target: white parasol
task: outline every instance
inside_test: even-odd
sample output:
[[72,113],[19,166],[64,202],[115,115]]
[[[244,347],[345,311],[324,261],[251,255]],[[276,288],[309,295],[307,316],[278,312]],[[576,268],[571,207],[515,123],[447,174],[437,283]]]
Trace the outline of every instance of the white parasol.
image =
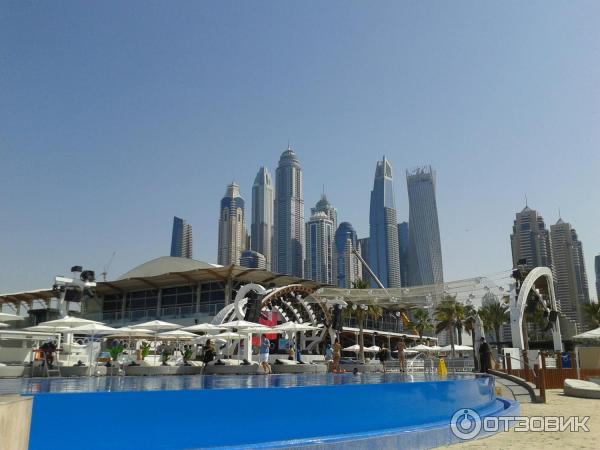
[[154,360],[156,364],[157,361],[156,355],[157,351],[157,336],[158,332],[162,331],[173,330],[181,328],[181,325],[167,322],[159,320],[155,320],[131,326],[131,328],[135,328],[151,330],[154,332],[154,341],[155,355]]
[[[89,365],[88,376],[91,376],[91,371],[93,355],[93,345],[95,336],[104,335],[112,333],[117,330],[115,328],[109,327],[99,323],[89,323],[77,327],[71,328],[68,331],[69,333],[90,335],[92,339],[89,345]],[[97,360],[96,365],[97,367]]]

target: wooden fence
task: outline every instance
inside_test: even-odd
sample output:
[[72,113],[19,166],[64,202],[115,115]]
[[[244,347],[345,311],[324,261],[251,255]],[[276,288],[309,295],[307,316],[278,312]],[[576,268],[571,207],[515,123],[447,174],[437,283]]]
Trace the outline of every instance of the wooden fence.
[[[541,389],[558,389],[563,388],[565,379],[579,379],[588,381],[590,377],[600,377],[600,369],[580,369],[579,378],[576,367],[570,368],[562,368],[560,355],[556,355],[556,368],[550,368],[546,367],[546,359],[547,355],[541,358],[543,362],[542,367],[536,364],[535,369],[512,369],[511,359],[507,358],[504,365],[505,369],[498,369],[501,371],[518,377],[535,384],[536,388]],[[571,354],[572,365],[576,364],[575,354]]]

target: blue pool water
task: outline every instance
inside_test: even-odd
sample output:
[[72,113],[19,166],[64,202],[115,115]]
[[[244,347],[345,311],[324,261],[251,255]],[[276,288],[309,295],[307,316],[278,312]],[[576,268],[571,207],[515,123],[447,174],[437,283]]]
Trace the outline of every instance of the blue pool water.
[[298,446],[305,448],[383,447],[428,448],[456,441],[449,433],[450,417],[460,408],[471,408],[483,416],[502,414],[511,405],[495,398],[493,377],[472,375],[452,376],[441,380],[434,376],[405,376],[398,374],[290,375],[263,376],[208,376],[118,377],[6,380],[0,383],[0,392],[16,392],[34,396],[30,443],[30,449],[125,449],[138,448],[151,449],[230,448],[272,448]]
[[[107,377],[38,378],[9,379],[0,381],[0,394],[81,393],[90,392],[162,391],[181,390],[214,389],[277,388],[331,385],[396,383],[426,381],[439,381],[438,375],[424,374],[407,375],[396,373],[385,374],[381,373],[347,374],[276,374],[268,376],[260,375],[249,375],[245,376],[233,375],[179,376]],[[448,375],[447,380],[474,379],[474,375],[470,374],[458,375]]]

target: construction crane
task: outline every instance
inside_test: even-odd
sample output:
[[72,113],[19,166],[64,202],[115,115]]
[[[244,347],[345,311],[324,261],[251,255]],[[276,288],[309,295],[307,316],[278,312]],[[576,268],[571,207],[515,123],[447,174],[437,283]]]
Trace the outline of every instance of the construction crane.
[[103,281],[106,281],[107,279],[108,270],[110,267],[116,255],[116,251],[113,251],[113,252],[108,262],[104,265],[103,270],[101,273]]

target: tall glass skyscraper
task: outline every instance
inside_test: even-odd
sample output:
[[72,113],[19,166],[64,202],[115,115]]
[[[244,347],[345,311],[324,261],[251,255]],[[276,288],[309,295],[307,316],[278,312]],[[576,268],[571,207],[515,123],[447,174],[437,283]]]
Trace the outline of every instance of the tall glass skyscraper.
[[334,282],[338,287],[351,288],[354,282],[362,278],[362,265],[356,256],[353,252],[355,249],[359,254],[358,242],[357,235],[352,225],[348,222],[341,222],[335,233],[335,251],[337,278]]
[[[377,161],[374,183],[371,193],[370,210],[370,226],[369,257],[368,264],[384,286],[391,288],[401,286],[400,271],[398,233],[396,215],[392,168],[389,162],[384,157],[382,161]],[[377,286],[372,279],[372,286]]]
[[276,172],[276,189],[274,213],[273,265],[274,271],[303,278],[304,267],[304,209],[302,171],[296,153],[288,146],[287,150],[282,153]]
[[253,250],[245,250],[241,253],[240,262],[240,266],[244,267],[253,268],[266,269],[266,260],[264,256],[260,253]]
[[272,180],[269,172],[266,167],[261,167],[256,176],[252,189],[252,211],[251,234],[251,240],[250,249],[263,255],[266,261],[266,268],[271,271],[273,230],[273,211],[274,203]]
[[334,236],[333,222],[327,216],[324,212],[316,212],[306,224],[306,260],[305,277],[318,282],[328,284],[333,284],[334,272],[334,262],[333,258]]
[[219,222],[218,255],[218,264],[223,265],[240,264],[240,258],[242,251],[246,249],[247,234],[245,222],[245,203],[240,194],[240,189],[238,184],[232,183],[227,188],[225,195],[221,201],[221,208]]
[[586,272],[582,245],[574,228],[560,218],[551,228],[550,234],[552,249],[552,258],[554,270],[556,298],[560,306],[561,314],[577,323],[579,330],[583,329],[585,321],[583,309],[590,302],[587,276]]
[[435,189],[436,191],[436,173],[431,167],[417,168],[411,172],[407,172],[407,185],[409,204],[409,235],[408,258],[408,286],[430,285],[443,283],[443,272],[441,243]]
[[409,273],[408,264],[408,257],[409,235],[409,222],[402,222],[398,224],[399,253],[400,262],[401,284],[402,288],[408,286],[408,271]]
[[536,267],[546,267],[553,268],[552,255],[552,248],[550,242],[550,234],[547,229],[543,217],[537,211],[530,208],[526,205],[524,209],[516,215],[513,225],[513,232],[510,237],[513,262],[513,267],[517,267],[519,260],[525,259],[525,269],[530,270]]
[[173,219],[173,224],[170,256],[176,257],[193,258],[192,249],[192,227],[183,219],[175,216]]
[[324,192],[321,196],[320,200],[316,203],[315,207],[311,208],[311,216],[318,212],[322,212],[326,214],[329,219],[333,222],[334,229],[337,229],[337,211],[328,200]]

